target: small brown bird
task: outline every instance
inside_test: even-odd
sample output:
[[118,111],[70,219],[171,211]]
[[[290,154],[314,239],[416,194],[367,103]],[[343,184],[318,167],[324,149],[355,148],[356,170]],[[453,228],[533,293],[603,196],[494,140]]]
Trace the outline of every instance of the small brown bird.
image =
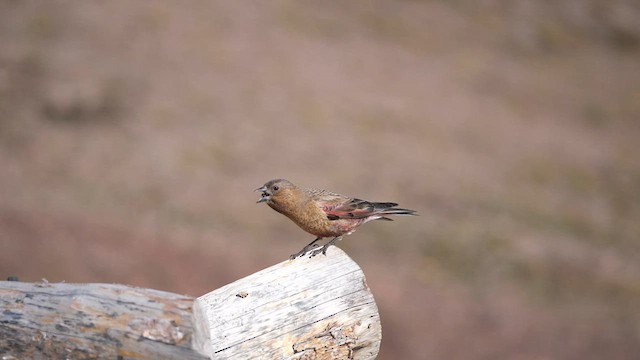
[[262,193],[257,203],[265,202],[273,209],[286,216],[307,232],[318,237],[300,251],[290,256],[292,260],[305,254],[313,248],[318,246],[317,242],[326,237],[332,237],[332,239],[320,248],[311,252],[310,258],[321,253],[326,255],[327,248],[346,235],[353,233],[357,227],[372,220],[382,220],[393,221],[385,215],[417,215],[415,211],[396,207],[398,203],[386,202],[373,202],[352,198],[322,190],[298,187],[284,179],[276,179],[267,182],[261,187],[255,190]]

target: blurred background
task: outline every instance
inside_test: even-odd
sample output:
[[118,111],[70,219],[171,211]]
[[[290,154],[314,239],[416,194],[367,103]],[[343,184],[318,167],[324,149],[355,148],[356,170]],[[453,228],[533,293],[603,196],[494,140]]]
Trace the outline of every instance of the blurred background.
[[272,178],[286,178],[302,186],[317,187],[370,200],[391,201],[419,211],[421,217],[370,223],[338,244],[363,268],[379,306],[384,328],[380,359],[632,359],[640,354],[640,8],[636,0],[484,1],[153,1],[0,1],[0,276],[16,275],[23,281],[122,283],[197,296],[281,261],[314,238],[263,204],[253,190]]

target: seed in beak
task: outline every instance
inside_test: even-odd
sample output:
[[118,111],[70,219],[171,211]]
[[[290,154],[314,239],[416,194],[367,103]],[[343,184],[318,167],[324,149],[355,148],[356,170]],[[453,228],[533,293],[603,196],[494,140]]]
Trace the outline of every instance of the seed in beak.
[[265,202],[269,200],[269,195],[265,192],[264,192],[261,194],[261,198],[258,199],[257,203]]

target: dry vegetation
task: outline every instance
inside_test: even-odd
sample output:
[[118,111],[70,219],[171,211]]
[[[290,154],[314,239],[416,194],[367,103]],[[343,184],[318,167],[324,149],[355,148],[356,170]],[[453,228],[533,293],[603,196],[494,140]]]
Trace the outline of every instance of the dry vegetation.
[[379,201],[396,201],[421,213],[421,217],[365,226],[340,244],[363,268],[380,307],[384,325],[381,359],[632,359],[640,352],[640,9],[636,1],[450,1],[297,2],[119,1],[2,1],[0,11],[0,274],[19,276],[22,281],[116,282],[198,295],[284,259],[312,239],[285,218],[256,203],[252,190],[273,177],[284,177],[298,183]]

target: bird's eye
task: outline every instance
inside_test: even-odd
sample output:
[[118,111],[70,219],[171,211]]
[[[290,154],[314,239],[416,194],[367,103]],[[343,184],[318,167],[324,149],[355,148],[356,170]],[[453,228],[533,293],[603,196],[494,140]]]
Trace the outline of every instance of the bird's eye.
[[276,185],[277,186],[273,186],[273,190],[276,191],[280,190],[278,189],[280,188]]

